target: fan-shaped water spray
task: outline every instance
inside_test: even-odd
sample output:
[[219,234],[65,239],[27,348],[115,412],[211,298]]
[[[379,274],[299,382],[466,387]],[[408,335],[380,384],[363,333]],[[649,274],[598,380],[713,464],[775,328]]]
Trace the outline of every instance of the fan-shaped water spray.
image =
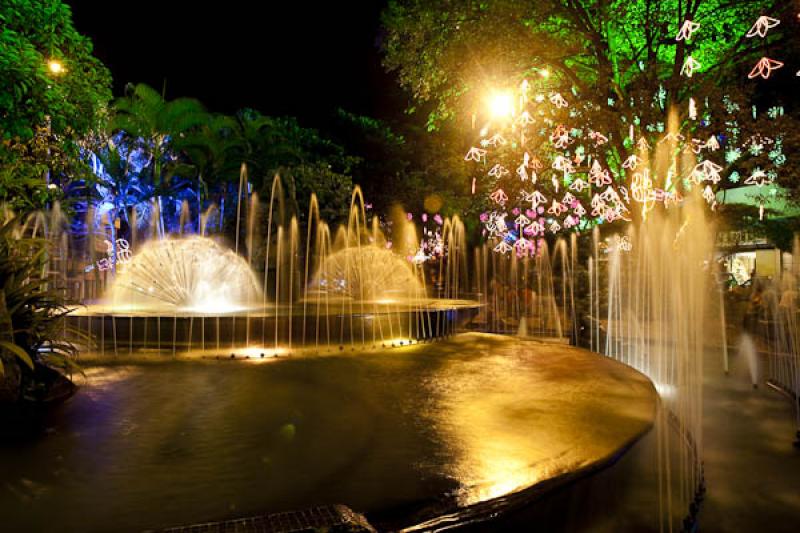
[[126,307],[148,310],[180,309],[203,313],[215,313],[238,310],[258,304],[261,300],[261,289],[251,269],[245,259],[208,238],[195,237],[150,241],[138,252],[119,274],[115,280],[109,295],[110,302],[117,308]]
[[325,260],[322,268],[316,274],[310,284],[310,290],[321,294],[326,293],[335,297],[347,297],[356,300],[393,300],[413,298],[424,294],[424,288],[407,261],[390,250],[371,245],[347,247],[328,256]]

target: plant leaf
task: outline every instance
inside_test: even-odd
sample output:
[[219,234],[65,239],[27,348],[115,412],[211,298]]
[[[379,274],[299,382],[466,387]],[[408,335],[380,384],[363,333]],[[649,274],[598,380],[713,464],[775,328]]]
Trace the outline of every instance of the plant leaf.
[[34,369],[34,364],[28,353],[19,346],[13,343],[6,341],[0,341],[0,348],[3,348],[16,355],[20,359],[32,370]]

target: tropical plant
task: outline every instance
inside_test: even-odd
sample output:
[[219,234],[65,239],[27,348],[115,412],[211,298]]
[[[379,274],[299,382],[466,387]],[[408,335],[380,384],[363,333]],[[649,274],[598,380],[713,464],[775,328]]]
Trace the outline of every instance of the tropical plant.
[[7,216],[0,223],[0,374],[4,374],[6,365],[12,362],[23,366],[32,372],[37,364],[71,371],[79,368],[74,360],[78,349],[65,337],[78,333],[66,327],[64,321],[69,310],[65,304],[63,292],[53,285],[53,280],[49,278],[48,262],[49,244],[45,239],[27,237],[19,234],[20,229],[17,217]]
[[112,132],[123,132],[129,150],[140,150],[148,157],[140,174],[140,181],[147,179],[154,190],[159,204],[160,217],[158,221],[160,233],[164,234],[163,209],[161,198],[173,175],[182,162],[171,141],[176,137],[186,136],[192,129],[200,127],[208,121],[208,115],[201,103],[195,99],[179,98],[169,101],[152,88],[144,84],[128,85],[125,97],[117,99],[114,105],[114,112],[109,123]]
[[80,178],[89,169],[81,157],[80,150],[84,137],[94,129],[104,114],[106,105],[111,97],[111,76],[99,60],[92,56],[92,41],[76,32],[72,22],[70,8],[60,0],[0,0],[0,119],[0,196],[17,207],[26,209],[42,207],[60,193],[60,187],[47,187],[46,175],[57,183]]

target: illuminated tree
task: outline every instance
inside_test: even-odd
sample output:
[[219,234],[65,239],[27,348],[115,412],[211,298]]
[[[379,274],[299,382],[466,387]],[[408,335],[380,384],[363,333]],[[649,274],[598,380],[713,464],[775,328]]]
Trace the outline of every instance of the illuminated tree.
[[111,96],[109,71],[92,54],[92,42],[77,32],[73,26],[70,8],[59,0],[0,0],[0,133],[0,201],[12,202],[15,207],[26,209],[40,207],[61,190],[56,187],[47,189],[45,177],[49,175],[58,182],[82,177],[88,172],[88,166],[81,159],[80,148],[85,135],[95,129]]
[[[776,179],[779,171],[790,176],[786,154],[796,142],[796,122],[774,97],[800,67],[797,54],[788,55],[787,37],[799,31],[790,3],[770,1],[730,2],[723,0],[611,0],[473,1],[425,2],[421,0],[394,0],[384,14],[386,65],[417,100],[432,106],[428,124],[434,129],[451,120],[473,134],[472,147],[466,158],[482,162],[476,166],[478,193],[504,193],[492,199],[516,201],[525,184],[514,171],[524,162],[523,151],[544,164],[537,177],[539,187],[549,200],[579,178],[587,181],[595,161],[609,174],[611,185],[622,197],[636,186],[644,191],[644,205],[656,196],[681,195],[691,186],[709,187],[706,196],[713,207],[713,190],[724,183],[752,182],[763,185]],[[518,101],[521,92],[528,92],[532,107],[527,139],[521,138],[521,107]],[[512,116],[498,117],[498,106],[487,116],[487,98],[497,102],[511,94]],[[579,161],[572,172],[564,172],[550,164],[558,157]],[[667,155],[650,161],[642,154],[646,145]],[[631,213],[619,212],[625,218],[648,210],[624,201]],[[633,154],[643,159],[638,170],[623,166]],[[594,197],[583,191],[584,204]]]

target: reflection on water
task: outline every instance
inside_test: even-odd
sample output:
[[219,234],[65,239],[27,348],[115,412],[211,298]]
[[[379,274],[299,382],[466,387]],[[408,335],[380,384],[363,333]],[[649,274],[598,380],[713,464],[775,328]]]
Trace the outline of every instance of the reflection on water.
[[342,502],[361,512],[376,513],[441,498],[445,493],[462,505],[501,495],[610,454],[621,442],[648,427],[655,401],[651,386],[641,376],[606,359],[561,346],[511,342],[495,337],[467,334],[446,342],[358,354],[345,353],[315,358],[286,357],[273,360],[274,364],[250,365],[227,361],[196,361],[88,368],[83,390],[49,418],[45,434],[31,442],[4,443],[0,449],[0,515],[8,531],[105,531],[130,531]]

